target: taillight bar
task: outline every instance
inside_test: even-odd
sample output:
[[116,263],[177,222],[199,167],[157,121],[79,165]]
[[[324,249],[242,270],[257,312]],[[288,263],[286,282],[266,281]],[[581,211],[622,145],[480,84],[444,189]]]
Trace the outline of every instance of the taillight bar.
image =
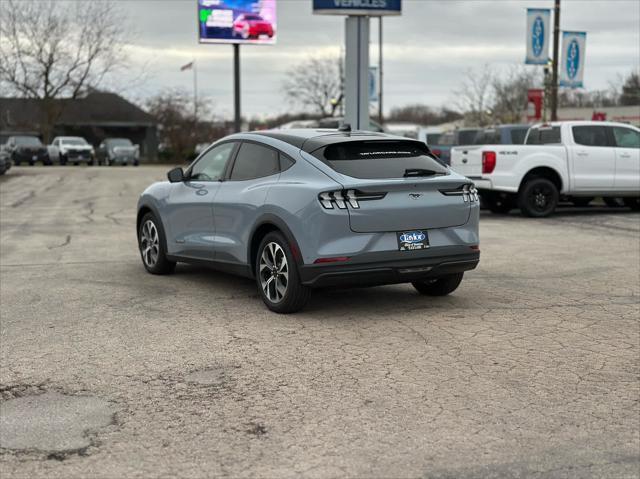
[[339,190],[320,193],[318,198],[322,206],[326,209],[334,209],[334,205],[339,209],[345,209],[349,206],[354,209],[360,209],[359,201],[379,200],[385,197],[387,193],[367,193],[352,189],[347,190]]
[[492,151],[482,151],[482,174],[491,174],[494,170],[496,166],[497,157],[496,152]]
[[479,197],[478,192],[476,188],[473,184],[465,184],[461,186],[454,189],[441,189],[440,192],[447,196],[462,196],[464,202],[475,202],[479,201]]

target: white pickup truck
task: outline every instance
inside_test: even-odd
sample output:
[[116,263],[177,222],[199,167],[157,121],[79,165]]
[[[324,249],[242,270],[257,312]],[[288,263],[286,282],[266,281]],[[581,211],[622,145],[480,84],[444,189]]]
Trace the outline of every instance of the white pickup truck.
[[482,197],[483,204],[495,213],[506,213],[517,206],[526,216],[544,217],[553,213],[560,199],[566,199],[579,206],[585,206],[596,197],[603,197],[610,206],[625,204],[635,210],[640,210],[640,129],[624,123],[584,121],[568,121],[533,125],[528,132],[524,145],[491,145],[455,147],[452,151],[451,168],[474,182]]

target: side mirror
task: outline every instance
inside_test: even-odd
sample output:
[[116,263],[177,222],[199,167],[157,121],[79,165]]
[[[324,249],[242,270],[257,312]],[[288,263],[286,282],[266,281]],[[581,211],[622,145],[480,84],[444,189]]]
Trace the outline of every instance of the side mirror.
[[179,167],[178,167],[169,171],[167,175],[169,182],[174,183],[182,182],[186,179],[184,175],[183,169]]

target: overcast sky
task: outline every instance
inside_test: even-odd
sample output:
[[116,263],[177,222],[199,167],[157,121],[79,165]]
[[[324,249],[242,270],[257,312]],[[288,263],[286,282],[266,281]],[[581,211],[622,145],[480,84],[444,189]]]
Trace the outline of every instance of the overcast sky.
[[[384,18],[384,72],[385,110],[412,103],[422,103],[434,106],[451,105],[455,100],[454,90],[460,83],[465,70],[488,64],[498,69],[523,63],[525,54],[526,7],[553,7],[553,0],[403,0],[403,16]],[[200,95],[212,97],[218,115],[230,117],[232,113],[232,47],[228,45],[201,45],[197,44],[196,0],[123,0],[118,2],[137,32],[130,48],[133,64],[132,75],[144,64],[147,72],[144,82],[137,82],[126,91],[129,97],[143,99],[167,87],[181,87],[192,92],[192,72],[180,72],[180,66],[195,58],[198,65]],[[292,110],[284,98],[281,85],[288,69],[312,55],[338,55],[344,42],[344,17],[312,15],[311,0],[278,0],[278,37],[276,46],[242,46],[241,51],[243,115],[254,116],[271,115]],[[587,89],[604,89],[618,76],[640,68],[640,0],[562,0],[561,28],[565,30],[583,30],[588,33],[584,84]],[[371,64],[377,64],[377,20],[372,20],[371,47]]]

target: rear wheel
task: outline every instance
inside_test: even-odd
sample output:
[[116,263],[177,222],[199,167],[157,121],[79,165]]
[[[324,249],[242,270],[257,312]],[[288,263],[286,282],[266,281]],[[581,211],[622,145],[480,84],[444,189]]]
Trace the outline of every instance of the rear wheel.
[[271,311],[284,314],[293,313],[302,309],[309,299],[311,294],[310,288],[302,285],[291,249],[285,237],[280,232],[271,232],[265,236],[259,246],[256,261],[256,269],[255,273],[258,290],[265,304]]
[[419,293],[429,296],[444,296],[451,293],[457,289],[463,279],[464,273],[456,273],[448,275],[416,282],[412,282],[412,284]]
[[640,211],[640,197],[631,197],[627,198],[624,198],[624,202],[626,206],[630,208],[634,211]]
[[139,243],[139,248],[144,267],[149,272],[153,274],[167,274],[172,273],[175,269],[176,263],[168,259],[166,255],[166,243],[163,231],[157,218],[151,213],[147,213],[143,218],[140,224],[140,229],[138,233]]
[[522,186],[518,195],[518,205],[524,215],[530,217],[546,217],[553,213],[557,206],[559,199],[559,193],[557,188],[553,182],[546,178],[539,177],[535,177],[526,181],[524,185]]

